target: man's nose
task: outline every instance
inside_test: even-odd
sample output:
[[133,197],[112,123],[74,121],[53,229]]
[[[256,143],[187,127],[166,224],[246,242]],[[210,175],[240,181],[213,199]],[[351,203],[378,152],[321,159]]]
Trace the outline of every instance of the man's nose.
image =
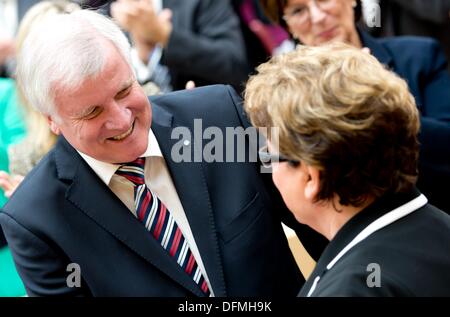
[[130,128],[132,112],[128,107],[119,104],[114,102],[111,106],[108,120],[106,124],[106,128],[110,130],[126,130]]

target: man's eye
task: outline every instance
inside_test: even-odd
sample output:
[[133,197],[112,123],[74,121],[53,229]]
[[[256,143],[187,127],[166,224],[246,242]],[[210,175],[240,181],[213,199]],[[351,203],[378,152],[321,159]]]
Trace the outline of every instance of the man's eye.
[[83,118],[84,119],[88,119],[86,120],[94,118],[100,113],[100,107],[93,107],[95,108],[91,108],[93,109],[87,113]]
[[123,98],[129,95],[130,91],[131,93],[132,86],[129,87],[119,92],[119,93],[115,96],[119,99]]

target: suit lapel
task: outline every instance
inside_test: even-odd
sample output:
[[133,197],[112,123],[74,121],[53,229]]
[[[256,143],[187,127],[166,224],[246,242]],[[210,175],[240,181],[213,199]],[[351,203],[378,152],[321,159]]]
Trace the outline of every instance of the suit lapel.
[[[202,163],[186,163],[188,162],[177,163],[172,160],[171,153],[173,146],[181,140],[173,139],[171,134],[173,128],[178,124],[173,122],[171,114],[161,108],[157,104],[153,103],[153,114],[155,119],[152,124],[152,129],[157,139],[186,215],[200,253],[211,284],[215,296],[226,296],[226,290],[216,228],[205,175],[203,170]],[[192,121],[186,125],[189,126],[194,123]],[[193,143],[193,147],[198,145]],[[193,131],[192,126],[190,131]]]
[[136,218],[132,216],[128,209],[106,186],[72,147],[62,137],[59,142],[58,150],[55,152],[58,174],[61,179],[73,180],[66,193],[66,199],[79,209],[94,221],[101,227],[113,236],[168,276],[193,293],[198,296],[203,296],[203,294],[195,283],[167,253]]

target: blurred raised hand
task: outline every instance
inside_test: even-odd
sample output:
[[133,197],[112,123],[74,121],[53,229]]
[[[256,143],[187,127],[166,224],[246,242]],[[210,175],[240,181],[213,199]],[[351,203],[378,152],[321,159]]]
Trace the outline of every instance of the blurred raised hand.
[[19,185],[23,180],[25,176],[19,175],[11,175],[4,171],[0,171],[0,188],[2,188],[6,197],[9,198],[14,192]]
[[111,15],[120,26],[125,30],[129,32],[135,42],[144,43],[148,45],[157,45],[166,46],[172,31],[172,24],[171,20],[172,16],[172,11],[168,9],[164,9],[159,14],[155,10],[152,0],[119,0],[111,4]]

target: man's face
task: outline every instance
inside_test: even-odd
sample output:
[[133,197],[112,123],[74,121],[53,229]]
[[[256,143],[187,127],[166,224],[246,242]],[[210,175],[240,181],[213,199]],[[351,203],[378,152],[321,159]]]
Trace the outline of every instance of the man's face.
[[53,132],[63,135],[70,144],[77,150],[103,162],[116,163],[129,162],[134,160],[146,151],[148,144],[148,135],[151,124],[151,109],[150,104],[142,89],[137,82],[129,66],[112,44],[106,42],[105,47],[107,51],[105,66],[97,76],[87,79],[78,87],[72,90],[56,89],[55,103],[57,116],[49,116],[49,121]]

